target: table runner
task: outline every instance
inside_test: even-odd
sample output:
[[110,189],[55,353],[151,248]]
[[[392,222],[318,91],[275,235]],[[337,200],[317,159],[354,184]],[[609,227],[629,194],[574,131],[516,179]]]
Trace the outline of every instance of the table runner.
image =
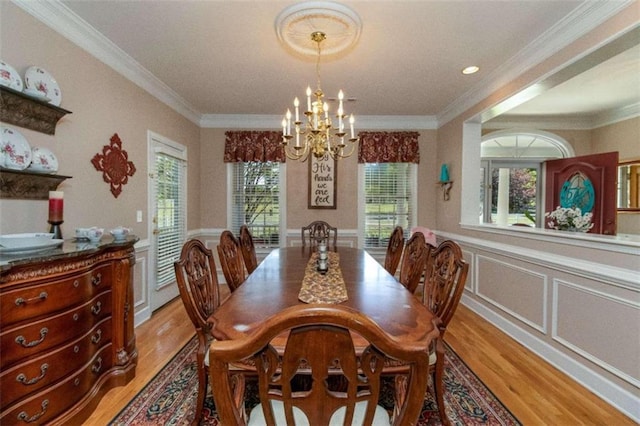
[[329,266],[326,274],[319,273],[316,268],[318,256],[318,252],[314,252],[309,259],[298,297],[299,300],[306,303],[321,303],[336,304],[348,300],[346,288],[339,265],[339,254],[334,252],[328,252],[328,260]]

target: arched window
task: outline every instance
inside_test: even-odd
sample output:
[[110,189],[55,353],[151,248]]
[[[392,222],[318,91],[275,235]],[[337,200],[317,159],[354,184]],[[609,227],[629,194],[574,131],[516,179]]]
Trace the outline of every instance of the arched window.
[[493,223],[501,225],[541,226],[543,222],[541,216],[542,194],[541,187],[543,180],[541,175],[543,162],[548,159],[565,158],[574,156],[574,150],[566,140],[552,133],[540,131],[518,131],[510,130],[493,132],[483,136],[481,147],[481,181],[480,202],[481,220],[485,223]]

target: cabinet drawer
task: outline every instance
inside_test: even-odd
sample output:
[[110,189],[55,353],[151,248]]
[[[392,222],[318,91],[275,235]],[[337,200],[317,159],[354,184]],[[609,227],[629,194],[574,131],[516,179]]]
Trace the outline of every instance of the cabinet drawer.
[[95,326],[99,321],[111,316],[112,308],[112,292],[108,290],[84,304],[50,317],[35,321],[27,325],[8,327],[3,327],[0,333],[0,343],[2,350],[2,356],[0,360],[3,371],[16,362],[24,358],[33,356],[85,334]]
[[90,391],[95,385],[99,377],[112,367],[111,344],[107,344],[86,364],[66,379],[12,406],[3,409],[0,419],[0,424],[7,425],[41,424],[49,422],[66,411],[74,404],[82,399],[90,396]]
[[101,292],[106,288],[110,288],[112,280],[111,272],[112,268],[108,264],[95,270],[60,280],[45,282],[41,284],[0,293],[0,310],[2,314],[2,323],[5,327],[23,320],[49,314],[88,300],[94,295]]
[[55,382],[81,368],[87,360],[92,359],[102,346],[111,342],[111,332],[112,328],[111,317],[104,319],[83,336],[54,351],[46,353],[38,357],[4,371],[0,375],[0,406],[5,407],[23,397]]

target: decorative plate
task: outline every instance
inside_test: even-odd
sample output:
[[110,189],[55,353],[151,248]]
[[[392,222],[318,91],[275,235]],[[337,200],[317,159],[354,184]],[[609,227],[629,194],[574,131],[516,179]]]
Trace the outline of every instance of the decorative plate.
[[49,239],[51,240],[44,241],[40,243],[36,243],[30,246],[26,246],[17,248],[12,248],[0,247],[0,254],[8,255],[10,254],[21,255],[38,252],[51,249],[60,245],[65,241],[62,239]]
[[0,166],[10,169],[19,170],[24,170],[30,165],[32,152],[28,143],[21,133],[11,128],[0,126]]
[[35,89],[33,89],[25,88],[23,92],[25,94],[38,100],[43,100],[41,101],[49,102],[50,100],[45,94]]
[[40,173],[54,173],[58,171],[58,161],[55,155],[49,150],[45,148],[39,147],[33,147],[32,150],[32,159],[31,163],[28,168],[29,171]]
[[27,89],[34,89],[42,93],[42,94],[50,99],[50,103],[54,105],[59,106],[61,102],[61,91],[55,79],[45,70],[36,66],[31,66],[25,73],[25,81]]
[[22,79],[17,71],[10,65],[5,62],[0,60],[0,85],[2,85],[18,91],[23,91],[23,83]]

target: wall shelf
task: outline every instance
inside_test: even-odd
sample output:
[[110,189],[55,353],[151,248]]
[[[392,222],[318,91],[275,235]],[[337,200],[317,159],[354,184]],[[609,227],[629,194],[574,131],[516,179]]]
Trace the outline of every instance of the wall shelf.
[[71,114],[71,112],[44,101],[38,100],[8,87],[0,86],[0,121],[51,135],[55,134],[56,126],[59,120],[67,114]]
[[23,171],[0,169],[0,198],[13,199],[47,200],[49,196],[49,191],[56,190],[60,183],[72,176],[35,173]]

